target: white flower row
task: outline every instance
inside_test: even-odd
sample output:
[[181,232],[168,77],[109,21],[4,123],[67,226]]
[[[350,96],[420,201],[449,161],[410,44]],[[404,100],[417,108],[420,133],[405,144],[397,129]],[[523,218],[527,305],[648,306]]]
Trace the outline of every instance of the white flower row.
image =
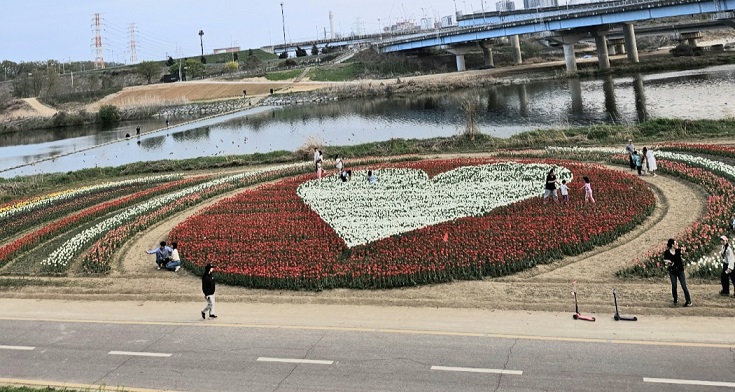
[[[334,178],[309,181],[298,187],[297,193],[323,220],[329,224],[348,246],[352,247],[420,228],[469,216],[481,216],[496,208],[539,195],[543,192],[546,176],[552,165],[542,164],[521,164],[514,161],[494,164],[458,168],[438,175],[432,181],[424,171],[412,169],[380,169],[373,172],[379,181],[372,183],[368,182],[366,171],[354,172],[351,181],[342,182]],[[573,175],[568,169],[559,167],[557,171],[557,179],[571,181]]]
[[[654,153],[657,158],[662,158],[670,160],[677,161],[703,167],[709,170],[719,171],[735,179],[735,167],[722,162],[687,154],[656,150]],[[546,150],[551,152],[558,153],[598,152],[603,153],[618,154],[620,153],[627,154],[624,150],[616,148],[594,147],[547,147]]]
[[79,197],[102,190],[123,187],[135,184],[152,184],[166,182],[182,178],[182,175],[168,175],[150,176],[114,182],[109,182],[67,190],[37,197],[32,199],[19,202],[15,204],[4,207],[0,212],[0,220],[20,214],[29,212],[52,205],[60,201],[73,199]]
[[225,183],[237,181],[264,173],[288,169],[305,165],[301,163],[297,163],[261,169],[220,178],[190,187],[170,194],[164,195],[132,207],[85,230],[68,240],[41,262],[43,266],[50,267],[54,269],[64,269],[73,258],[77,256],[80,252],[105,233],[121,226],[140,216],[155,210],[165,205],[173,203],[182,198]]

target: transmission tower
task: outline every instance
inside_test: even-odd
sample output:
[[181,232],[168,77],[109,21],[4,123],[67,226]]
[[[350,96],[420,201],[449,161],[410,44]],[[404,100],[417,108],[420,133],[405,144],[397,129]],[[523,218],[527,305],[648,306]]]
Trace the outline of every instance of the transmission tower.
[[95,33],[94,41],[95,51],[95,60],[94,65],[95,69],[104,69],[105,65],[103,55],[103,48],[101,30],[100,14],[95,12],[93,20]]
[[135,23],[130,23],[129,25],[130,47],[129,46],[130,52],[130,62],[131,64],[135,64],[138,62],[137,58],[136,45],[135,34],[136,32]]

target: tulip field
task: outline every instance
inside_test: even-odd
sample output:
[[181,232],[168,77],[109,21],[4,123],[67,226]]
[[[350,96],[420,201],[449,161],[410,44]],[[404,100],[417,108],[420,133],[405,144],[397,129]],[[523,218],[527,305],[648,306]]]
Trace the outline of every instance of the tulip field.
[[[199,271],[207,263],[218,264],[220,280],[249,287],[316,290],[341,287],[358,288],[389,288],[505,275],[609,243],[645,219],[654,208],[654,195],[645,184],[636,178],[592,164],[554,160],[516,160],[512,162],[487,159],[455,159],[451,160],[408,162],[384,165],[377,171],[378,183],[368,184],[365,168],[355,170],[352,181],[344,183],[333,177],[315,181],[312,175],[295,176],[228,198],[181,223],[169,235],[186,250],[185,264]],[[570,179],[570,201],[568,205],[543,203],[540,199],[547,171],[556,166],[560,179]],[[584,203],[581,176],[587,176],[601,191],[596,197],[597,203]],[[630,203],[628,197],[634,197],[637,203]]]
[[[628,165],[623,148],[574,148],[550,147],[542,152],[509,152],[502,157],[421,160],[416,158],[349,160],[353,178],[343,183],[333,172],[317,180],[311,162],[280,165],[227,175],[159,175],[94,184],[11,201],[0,205],[0,274],[25,275],[106,274],[117,268],[113,261],[127,242],[149,228],[196,205],[228,192],[239,191],[192,215],[171,230],[166,240],[179,242],[184,268],[198,274],[208,262],[218,265],[218,282],[254,288],[318,291],[335,288],[384,289],[508,275],[606,245],[643,222],[655,208],[655,196],[649,185],[634,175],[592,163],[604,161],[616,165]],[[679,178],[704,190],[708,194],[703,215],[681,232],[672,234],[681,244],[689,276],[711,279],[719,277],[718,261],[712,255],[722,234],[730,235],[729,224],[735,214],[735,166],[729,164],[735,157],[735,148],[704,144],[666,143],[656,150],[659,175]],[[662,244],[654,244],[617,273],[619,279],[666,277]],[[568,181],[570,201],[566,204],[542,201],[545,176],[553,166],[559,179]],[[590,179],[596,203],[585,203],[582,189],[584,176]],[[372,170],[378,181],[368,182],[367,170]]]

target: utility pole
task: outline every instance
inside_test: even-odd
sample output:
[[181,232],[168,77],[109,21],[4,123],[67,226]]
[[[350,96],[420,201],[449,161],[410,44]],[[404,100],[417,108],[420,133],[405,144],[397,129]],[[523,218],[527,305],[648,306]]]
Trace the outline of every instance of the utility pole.
[[280,3],[282,14],[282,23],[283,31],[284,49],[284,53],[288,52],[287,51],[286,37],[285,28],[285,22],[284,3],[282,2]]

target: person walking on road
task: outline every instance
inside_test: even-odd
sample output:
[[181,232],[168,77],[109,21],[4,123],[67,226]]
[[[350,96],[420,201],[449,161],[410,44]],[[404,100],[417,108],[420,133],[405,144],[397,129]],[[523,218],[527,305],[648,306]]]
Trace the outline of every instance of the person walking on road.
[[213,274],[214,268],[211,264],[207,264],[205,267],[204,273],[202,277],[202,290],[204,294],[207,304],[205,308],[201,311],[201,315],[202,319],[206,319],[207,311],[209,314],[210,319],[218,318],[215,314],[215,282]]
[[728,237],[724,235],[721,236],[722,244],[720,254],[722,258],[723,268],[721,276],[721,280],[722,290],[720,291],[720,295],[726,296],[730,294],[729,284],[731,280],[735,288],[735,274],[733,270],[735,266],[735,257],[731,248],[729,245]]
[[678,302],[678,298],[677,279],[681,284],[681,286],[684,293],[686,302],[683,306],[686,307],[691,307],[692,305],[690,294],[687,287],[685,276],[684,267],[682,259],[681,250],[678,245],[677,241],[672,238],[668,240],[667,248],[664,252],[663,258],[665,260],[671,283],[673,300],[675,306]]

